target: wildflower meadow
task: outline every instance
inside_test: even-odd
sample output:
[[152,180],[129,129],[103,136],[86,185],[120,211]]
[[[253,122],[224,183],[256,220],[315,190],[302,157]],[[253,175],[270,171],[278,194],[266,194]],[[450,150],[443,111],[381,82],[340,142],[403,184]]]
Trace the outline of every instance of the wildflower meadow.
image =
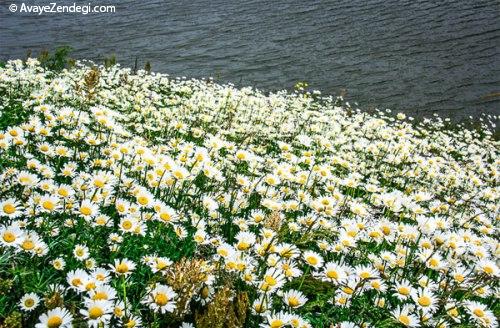
[[445,120],[435,117],[417,122],[402,114],[394,115],[379,111],[368,113],[350,107],[344,100],[299,87],[295,92],[282,91],[266,94],[258,90],[215,83],[212,79],[190,79],[85,62],[60,70],[46,69],[35,59],[9,61],[0,68],[0,327],[208,327],[212,328],[257,327],[286,328],[417,327],[498,327],[499,267],[500,144],[486,123],[478,129],[450,128]]

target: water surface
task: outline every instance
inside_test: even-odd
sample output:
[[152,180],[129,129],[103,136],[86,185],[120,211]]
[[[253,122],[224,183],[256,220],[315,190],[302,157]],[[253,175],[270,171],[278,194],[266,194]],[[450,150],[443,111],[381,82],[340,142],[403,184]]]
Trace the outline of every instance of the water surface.
[[[500,2],[496,0],[459,1],[455,0],[432,1],[362,0],[345,1],[185,0],[169,1],[105,0],[89,2],[100,5],[116,4],[116,13],[102,14],[49,14],[41,16],[8,12],[8,4],[22,1],[0,0],[0,59],[24,57],[29,50],[51,49],[59,45],[69,45],[74,48],[73,57],[100,61],[113,54],[122,65],[133,66],[137,57],[140,68],[149,60],[154,71],[164,72],[175,76],[202,77],[212,76],[223,82],[232,82],[239,86],[250,85],[265,90],[290,89],[298,81],[304,81],[327,94],[338,94],[346,88],[348,100],[356,100],[362,108],[389,108],[417,116],[429,116],[434,113],[458,119],[483,113],[500,114]],[[24,0],[26,4],[44,4],[52,1]],[[59,1],[58,4],[70,4],[74,1]]]

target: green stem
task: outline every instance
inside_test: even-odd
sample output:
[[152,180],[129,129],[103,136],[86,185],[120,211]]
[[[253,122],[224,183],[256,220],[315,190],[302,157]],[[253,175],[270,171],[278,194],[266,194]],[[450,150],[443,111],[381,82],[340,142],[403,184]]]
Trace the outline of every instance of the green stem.
[[300,284],[298,289],[301,291],[302,291],[301,289],[304,282],[306,276],[309,272],[310,268],[310,266],[307,266],[306,270],[303,276]]
[[126,317],[127,313],[127,305],[126,288],[126,279],[124,274],[122,277],[122,288],[123,292],[124,308],[124,314]]

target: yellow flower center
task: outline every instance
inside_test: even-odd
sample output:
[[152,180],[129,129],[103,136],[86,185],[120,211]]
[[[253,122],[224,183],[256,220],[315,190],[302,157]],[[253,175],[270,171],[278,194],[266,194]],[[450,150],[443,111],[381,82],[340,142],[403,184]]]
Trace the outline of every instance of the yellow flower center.
[[271,276],[267,275],[269,276],[266,276],[264,280],[268,285],[273,286],[277,284],[277,282],[275,278]]
[[74,286],[78,286],[82,284],[82,283],[81,279],[77,278],[74,278],[71,282],[72,285]]
[[128,265],[125,263],[121,263],[117,265],[116,270],[119,273],[123,273],[121,274],[128,272]]
[[22,244],[21,246],[23,249],[28,251],[34,249],[35,245],[33,242],[34,241],[29,240],[25,240]]
[[429,261],[430,266],[433,267],[437,267],[439,264],[439,260],[438,260],[435,258],[431,258]]
[[93,282],[89,282],[85,287],[87,291],[89,291],[96,288],[97,287],[95,283]]
[[294,307],[296,307],[300,305],[300,302],[298,298],[294,296],[292,296],[288,298],[288,302],[289,306]]
[[88,312],[89,314],[89,318],[92,319],[96,319],[100,317],[104,314],[104,311],[99,307],[95,306],[91,308],[90,308]]
[[494,271],[492,267],[490,266],[485,266],[483,269],[484,272],[490,275],[493,274]]
[[43,202],[42,205],[44,209],[51,211],[55,208],[55,203],[49,200],[47,200]]
[[94,186],[98,188],[103,188],[105,186],[105,182],[102,180],[95,180],[94,182]]
[[410,320],[408,316],[406,315],[400,315],[398,318],[399,322],[405,325],[405,326],[409,326],[410,324]]
[[157,305],[162,306],[166,305],[169,301],[169,299],[167,295],[163,293],[159,293],[155,295],[154,300]]
[[61,317],[56,315],[54,315],[49,318],[47,322],[47,326],[50,328],[55,328],[60,327],[63,321]]
[[247,250],[250,246],[250,244],[242,241],[240,241],[237,246],[238,250],[242,251]]
[[26,299],[24,302],[25,307],[29,308],[33,306],[35,303],[33,299]]
[[94,300],[106,300],[108,299],[108,295],[104,292],[98,292],[94,294],[92,298]]
[[339,277],[338,272],[334,271],[335,270],[331,270],[327,272],[326,275],[328,278],[337,280]]
[[255,304],[254,309],[257,313],[261,313],[264,312],[265,308],[262,304],[258,303],[259,304]]
[[168,213],[164,213],[166,212],[160,214],[160,219],[167,222],[171,220],[171,215]]
[[140,202],[138,203],[142,205],[146,205],[150,202],[149,201],[148,197],[144,196],[139,196],[137,199],[137,201]]
[[283,326],[284,322],[282,320],[278,319],[274,320],[273,320],[270,325],[271,328],[279,328]]
[[349,239],[346,239],[342,240],[342,245],[345,246],[350,246],[351,244],[350,240]]
[[432,301],[430,297],[426,296],[421,296],[418,300],[419,305],[424,306],[422,307],[427,307],[431,305]]
[[114,312],[113,310],[115,316],[120,317],[123,315],[123,312],[121,308],[117,307],[115,307]]
[[410,289],[406,287],[400,287],[398,290],[399,294],[406,296],[410,294]]
[[482,318],[485,314],[483,310],[479,308],[477,308],[473,310],[474,315],[476,315],[478,317]]
[[8,231],[4,232],[3,236],[3,240],[8,243],[12,243],[13,242],[16,240],[16,236],[11,232]]
[[126,230],[129,230],[132,226],[132,225],[131,221],[125,221],[122,223],[122,227]]
[[368,272],[362,272],[360,275],[361,278],[363,279],[367,279],[371,277],[371,274]]
[[306,258],[306,260],[309,264],[314,266],[318,264],[318,260],[317,258],[313,256],[310,256]]
[[90,215],[92,212],[91,208],[86,206],[82,206],[80,209],[80,213],[86,216]]
[[3,207],[3,211],[7,214],[11,214],[15,212],[16,211],[16,207],[12,204],[5,204]]
[[448,309],[448,314],[453,317],[457,317],[459,313],[458,312],[457,308],[453,308],[449,310]]
[[168,265],[167,262],[161,261],[162,260],[158,261],[156,265],[156,269],[161,270],[165,269],[167,266]]

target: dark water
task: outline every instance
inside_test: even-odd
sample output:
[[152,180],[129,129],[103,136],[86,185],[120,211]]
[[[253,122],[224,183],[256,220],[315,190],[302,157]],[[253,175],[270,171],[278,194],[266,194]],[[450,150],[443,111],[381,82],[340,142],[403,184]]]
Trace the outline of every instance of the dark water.
[[[459,0],[429,1],[364,0],[342,1],[187,0],[167,1],[112,0],[90,1],[94,4],[116,4],[116,13],[102,14],[46,14],[41,16],[8,12],[8,4],[15,3],[20,5],[22,1],[0,0],[0,59],[24,57],[28,50],[52,49],[57,45],[71,45],[74,49],[73,57],[100,60],[113,54],[124,65],[133,66],[137,57],[140,67],[150,60],[153,70],[177,76],[200,77],[212,76],[221,81],[254,86],[264,90],[289,89],[298,81],[308,81],[311,86],[328,94],[338,94],[346,88],[348,99],[357,101],[361,108],[389,108],[418,116],[429,116],[432,112],[458,119],[483,113],[499,115],[500,111],[500,2],[496,0]],[[25,0],[26,4],[46,4],[52,1]],[[61,1],[57,4],[70,4],[74,1]]]

